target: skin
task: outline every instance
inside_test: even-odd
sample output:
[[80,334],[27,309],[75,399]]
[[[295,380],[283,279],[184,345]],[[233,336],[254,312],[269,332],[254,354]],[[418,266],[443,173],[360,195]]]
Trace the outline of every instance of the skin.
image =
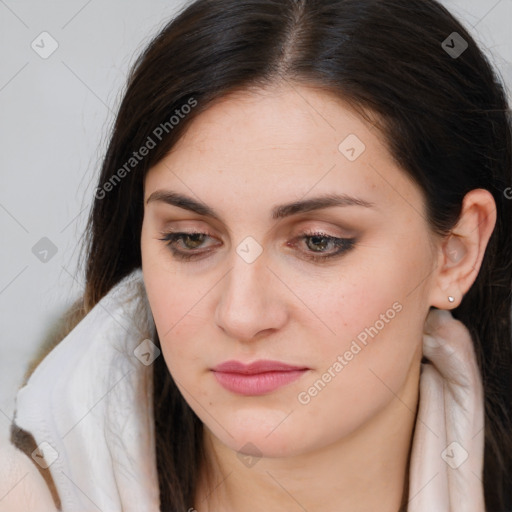
[[[423,326],[431,305],[443,309],[456,307],[476,277],[497,217],[491,193],[476,189],[466,196],[461,220],[448,239],[434,235],[427,224],[422,193],[393,160],[377,128],[360,118],[348,105],[323,90],[303,85],[283,85],[230,94],[197,117],[171,152],[148,172],[144,185],[145,210],[141,238],[143,275],[165,361],[183,396],[205,425],[205,446],[211,464],[212,488],[208,487],[204,468],[195,502],[189,505],[200,511],[236,511],[301,510],[329,512],[378,510],[396,512],[407,497],[407,467],[417,406]],[[246,363],[268,358],[310,368],[301,378],[266,395],[246,397],[229,392],[218,384],[211,371],[212,366],[233,358]],[[373,203],[372,209],[359,206],[332,207],[275,220],[269,216],[273,206],[333,192],[349,194]],[[315,397],[307,391],[345,353],[359,334],[383,317],[387,321]],[[158,201],[146,202],[153,192],[163,189],[183,193],[218,211],[221,221]],[[337,247],[300,236],[307,230],[341,238],[357,238],[354,248],[321,263],[308,260],[307,256],[334,253]],[[175,244],[178,250],[202,253],[196,260],[182,261],[174,257],[161,234],[171,230],[211,233],[199,242],[185,238]],[[350,162],[338,148],[348,134],[355,134],[367,147],[357,159]],[[250,235],[264,251],[250,264],[235,250]],[[390,320],[392,305],[401,305]],[[448,257],[455,247],[458,258]],[[240,450],[253,459],[237,456]]]

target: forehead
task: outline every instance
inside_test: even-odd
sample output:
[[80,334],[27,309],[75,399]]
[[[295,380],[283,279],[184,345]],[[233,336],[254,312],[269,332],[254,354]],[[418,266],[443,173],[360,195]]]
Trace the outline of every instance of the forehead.
[[182,137],[164,159],[151,169],[146,178],[146,198],[158,187],[171,186],[181,192],[194,194],[207,203],[211,197],[236,196],[249,207],[251,195],[274,203],[297,199],[309,193],[342,193],[364,196],[369,201],[395,208],[404,205],[404,198],[421,203],[421,194],[403,170],[398,167],[389,152],[378,129],[360,116],[347,104],[326,91],[310,87],[294,85],[263,89],[238,91],[216,101],[190,124]]
[[[339,144],[344,133],[358,134],[360,138],[367,138],[368,130],[374,129],[371,125],[361,119],[350,105],[326,91],[317,88],[297,85],[290,86],[280,85],[271,87],[239,90],[217,100],[195,119],[185,134],[174,148],[172,152],[179,152],[181,147],[194,145],[197,151],[207,150],[220,152],[221,144],[223,150],[229,149],[230,153],[249,151],[259,152],[263,149],[269,148],[280,152],[287,151],[291,158],[295,152],[299,159],[301,153],[328,151],[337,156]],[[375,138],[380,137],[377,131]]]

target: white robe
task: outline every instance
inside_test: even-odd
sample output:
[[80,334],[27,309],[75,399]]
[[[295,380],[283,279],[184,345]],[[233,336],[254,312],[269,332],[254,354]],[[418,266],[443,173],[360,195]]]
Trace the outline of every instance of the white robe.
[[[137,348],[145,339],[154,339],[154,326],[140,269],[136,269],[117,284],[43,360],[17,395],[15,425],[32,434],[39,449],[31,456],[50,471],[65,512],[80,512],[98,510],[106,512],[155,512],[159,511],[158,484],[154,451],[152,400],[152,368]],[[483,395],[480,377],[468,329],[447,311],[432,309],[425,324],[423,352],[429,362],[421,365],[419,408],[411,453],[408,512],[485,512],[482,483],[484,435]],[[27,455],[10,446],[0,452],[0,511],[30,510],[36,512],[48,512],[56,510],[44,481]]]

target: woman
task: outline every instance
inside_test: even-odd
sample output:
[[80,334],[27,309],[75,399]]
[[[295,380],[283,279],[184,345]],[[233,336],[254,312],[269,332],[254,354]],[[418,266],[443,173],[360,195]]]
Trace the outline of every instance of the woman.
[[512,141],[505,92],[484,56],[466,30],[435,0],[198,0],[165,27],[138,59],[130,76],[103,165],[87,232],[86,288],[81,309],[71,312],[73,330],[42,361],[18,395],[13,441],[30,456],[39,474],[20,480],[25,500],[63,510],[260,511],[264,510],[499,511],[512,509],[511,330],[512,215],[511,200]]

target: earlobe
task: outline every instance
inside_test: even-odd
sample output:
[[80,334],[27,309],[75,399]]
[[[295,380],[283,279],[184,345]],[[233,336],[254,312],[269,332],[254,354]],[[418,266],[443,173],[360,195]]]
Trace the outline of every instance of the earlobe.
[[442,243],[439,249],[438,267],[435,274],[436,278],[432,292],[431,305],[439,309],[453,309],[459,305],[465,292],[461,290],[460,278],[463,273],[467,273],[467,267],[470,260],[468,256],[468,248],[463,239],[452,232]]
[[461,276],[468,273],[468,263],[471,261],[468,255],[469,252],[466,240],[453,232],[442,245],[440,249],[440,270],[438,275],[439,283],[438,285],[442,291],[441,304],[433,304],[440,309],[449,309],[457,307],[460,303],[465,292],[461,288]]
[[439,247],[438,267],[435,274],[435,284],[431,296],[431,305],[441,309],[450,309],[458,307],[465,293],[469,290],[476,279],[481,266],[487,245],[495,226],[496,220],[496,206],[493,196],[489,191],[482,189],[475,189],[466,194],[459,220],[449,236],[444,239]]

